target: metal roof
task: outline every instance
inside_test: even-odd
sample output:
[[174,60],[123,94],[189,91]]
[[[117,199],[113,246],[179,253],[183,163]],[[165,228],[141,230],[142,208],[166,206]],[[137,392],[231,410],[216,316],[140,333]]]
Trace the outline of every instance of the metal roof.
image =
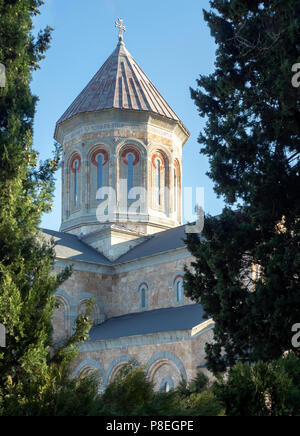
[[117,47],[100,69],[59,120],[57,125],[71,118],[80,113],[95,111],[114,108],[121,109],[127,109],[152,112],[174,120],[178,121],[182,124],[178,117],[139,66],[125,47],[124,43],[120,41]]
[[145,241],[133,248],[128,252],[117,259],[114,263],[119,264],[127,262],[136,260],[141,258],[150,256],[177,249],[186,247],[186,246],[183,240],[188,236],[185,233],[185,225],[166,230],[152,235]]
[[100,265],[104,265],[113,266],[151,256],[185,247],[185,243],[183,241],[186,237],[185,230],[185,226],[180,226],[151,235],[145,241],[133,248],[128,252],[112,262],[95,249],[82,241],[77,236],[68,233],[52,231],[53,230],[41,229],[46,239],[54,238],[55,244],[56,258],[93,263]]
[[92,247],[91,247],[83,242],[75,235],[44,229],[41,230],[46,240],[54,239],[56,256],[59,259],[65,259],[77,261],[81,261],[98,264],[105,265],[111,265],[111,262],[102,254]]
[[131,336],[153,334],[163,332],[185,330],[189,330],[205,321],[203,307],[198,304],[192,304],[178,307],[172,307],[159,309],[136,313],[128,314],[122,316],[111,318],[103,323],[92,328],[89,333],[90,337],[89,342],[112,339]]

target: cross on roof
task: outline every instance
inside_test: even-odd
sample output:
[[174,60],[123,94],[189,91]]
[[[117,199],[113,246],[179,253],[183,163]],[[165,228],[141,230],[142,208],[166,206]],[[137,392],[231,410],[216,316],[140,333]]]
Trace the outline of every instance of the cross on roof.
[[122,41],[123,41],[123,31],[127,32],[126,31],[126,26],[123,26],[123,20],[122,18],[118,18],[118,21],[115,22],[115,27],[119,28],[119,40]]

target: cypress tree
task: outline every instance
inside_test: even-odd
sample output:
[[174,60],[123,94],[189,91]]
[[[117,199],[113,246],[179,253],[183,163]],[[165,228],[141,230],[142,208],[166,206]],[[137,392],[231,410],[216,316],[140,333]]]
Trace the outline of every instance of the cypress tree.
[[60,391],[59,385],[66,380],[68,364],[75,354],[77,345],[82,337],[86,336],[90,326],[84,315],[78,319],[75,334],[63,345],[55,350],[52,346],[52,326],[51,321],[55,304],[54,291],[71,275],[71,270],[67,269],[58,274],[53,274],[53,266],[55,258],[54,245],[45,242],[39,229],[42,214],[51,211],[54,185],[54,176],[59,164],[60,150],[57,146],[52,158],[38,165],[38,154],[32,145],[33,122],[37,97],[31,94],[30,85],[33,71],[37,69],[49,45],[51,37],[51,29],[47,27],[34,38],[32,34],[32,18],[37,15],[43,2],[39,0],[0,0],[0,63],[5,66],[6,80],[3,84],[3,66],[0,93],[0,324],[4,324],[6,331],[6,348],[0,348],[0,414],[32,414],[43,401],[43,395],[46,391],[49,404],[49,391],[53,400],[56,391]]
[[207,76],[199,76],[196,89],[190,91],[201,117],[207,118],[205,129],[200,135],[201,152],[208,157],[210,164],[209,176],[214,182],[216,193],[224,198],[226,206],[221,215],[217,217],[206,216],[203,234],[205,240],[201,244],[198,235],[188,235],[187,246],[196,259],[193,272],[186,271],[185,278],[186,295],[203,305],[207,315],[215,320],[215,341],[206,347],[209,368],[216,372],[220,371],[240,360],[245,362],[266,361],[279,358],[284,351],[291,349],[292,326],[300,321],[299,256],[299,205],[300,95],[296,73],[300,58],[300,0],[212,0],[212,11],[204,11],[204,16],[217,45],[215,71]]

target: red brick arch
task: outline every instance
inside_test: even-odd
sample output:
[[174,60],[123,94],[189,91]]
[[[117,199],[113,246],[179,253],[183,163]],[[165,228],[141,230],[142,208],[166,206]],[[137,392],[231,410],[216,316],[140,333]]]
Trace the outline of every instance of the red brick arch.
[[130,153],[132,153],[133,154],[135,158],[133,163],[134,167],[140,160],[140,156],[137,150],[136,150],[132,148],[127,148],[122,152],[121,157],[125,165],[128,165],[127,155]]
[[107,162],[109,158],[108,152],[106,150],[102,149],[97,149],[93,154],[91,160],[93,164],[97,167],[98,167],[98,163],[96,159],[99,154],[102,154],[104,158],[103,161],[103,165],[102,163],[103,167]]
[[78,161],[79,162],[78,171],[80,170],[81,166],[81,157],[78,153],[76,154],[72,157],[70,166],[73,173],[75,173],[75,169],[74,165],[75,161]]
[[165,165],[165,159],[164,157],[161,153],[157,152],[152,155],[152,164],[155,169],[156,169],[156,159],[159,159],[161,163],[161,170],[164,169]]

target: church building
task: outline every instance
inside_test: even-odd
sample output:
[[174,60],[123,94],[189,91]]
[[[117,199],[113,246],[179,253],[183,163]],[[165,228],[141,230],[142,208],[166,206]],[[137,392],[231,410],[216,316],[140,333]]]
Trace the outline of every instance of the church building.
[[88,340],[81,345],[80,353],[72,369],[73,376],[96,371],[101,392],[112,381],[122,366],[133,359],[145,369],[156,390],[167,391],[176,387],[182,379],[189,381],[201,370],[205,372],[205,345],[213,336],[213,320],[204,320],[202,307],[184,296],[183,285],[184,266],[190,267],[193,260],[184,243],[185,227],[182,223],[182,149],[189,137],[188,130],[126,49],[123,39],[124,26],[119,18],[119,40],[116,48],[97,73],[58,121],[55,130],[55,139],[63,146],[62,181],[62,222],[60,232],[44,230],[45,238],[54,239],[56,246],[56,261],[55,268],[58,272],[67,265],[73,265],[73,275],[57,291],[57,299],[60,304],[54,315],[54,341],[59,342],[72,333],[76,318],[84,309],[87,300],[94,298],[93,325]]

